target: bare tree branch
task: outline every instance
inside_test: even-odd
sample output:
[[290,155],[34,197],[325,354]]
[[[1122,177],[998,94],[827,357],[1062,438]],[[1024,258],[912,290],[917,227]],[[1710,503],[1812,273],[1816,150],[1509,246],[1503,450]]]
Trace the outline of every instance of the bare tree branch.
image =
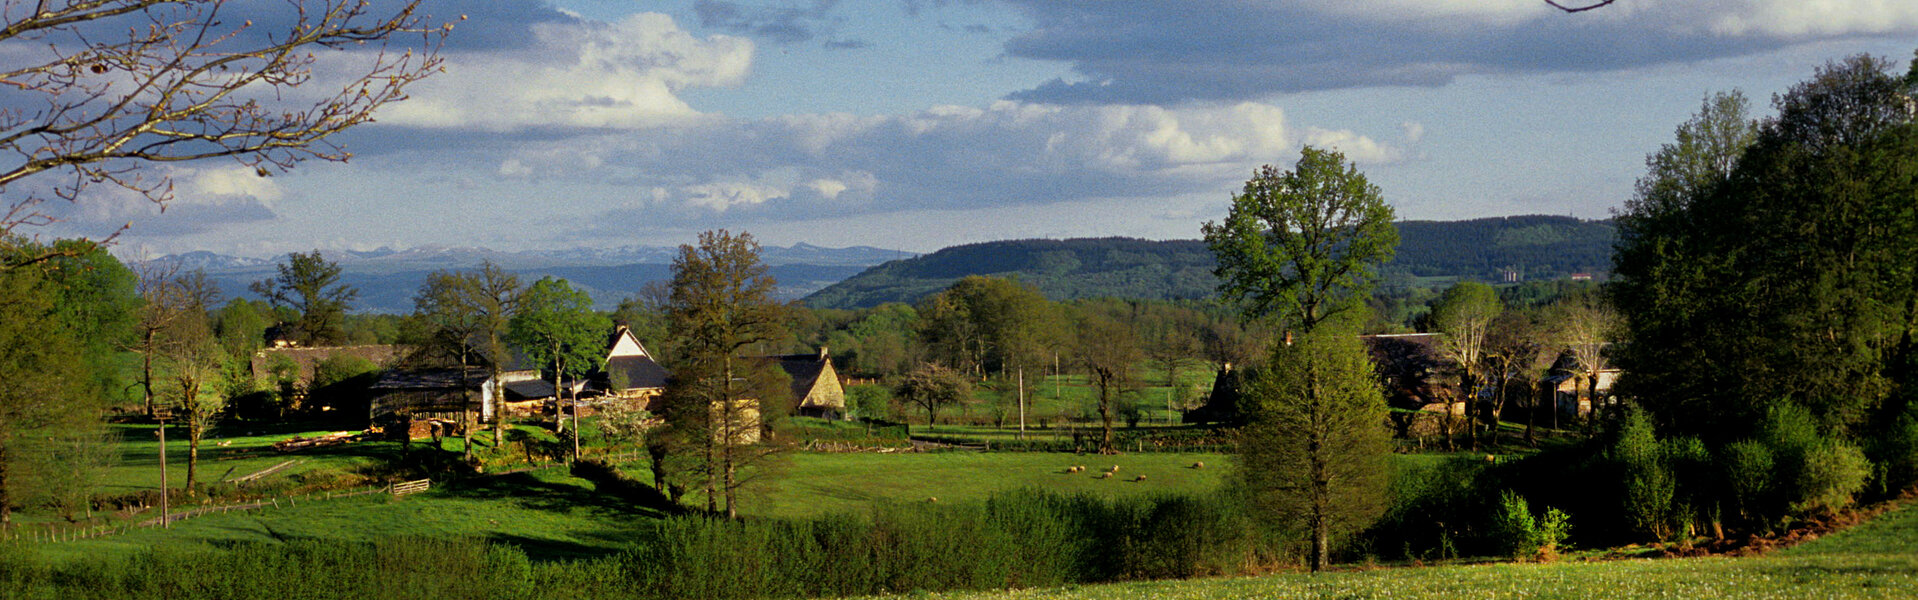
[[1562,4],[1556,0],[1543,0],[1548,4],[1555,8],[1568,13],[1577,13],[1592,10],[1612,4],[1618,0],[1599,0],[1595,3],[1583,6],[1569,6]]
[[[0,236],[58,221],[44,204],[52,200],[76,201],[89,186],[102,183],[129,190],[163,207],[174,195],[169,174],[150,165],[229,157],[267,177],[308,159],[343,161],[351,156],[328,137],[371,120],[378,107],[405,99],[406,87],[440,70],[439,46],[452,25],[423,26],[417,0],[407,0],[391,12],[377,12],[369,0],[286,0],[283,5],[222,0],[94,0],[40,1],[6,0],[0,6],[0,45],[14,65],[0,64],[0,203]],[[324,58],[327,73],[347,73],[341,79],[314,74]]]

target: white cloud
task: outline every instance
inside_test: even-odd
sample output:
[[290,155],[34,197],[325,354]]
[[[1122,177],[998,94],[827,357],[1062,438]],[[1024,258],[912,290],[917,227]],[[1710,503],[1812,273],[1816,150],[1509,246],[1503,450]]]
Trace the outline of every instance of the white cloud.
[[285,195],[279,185],[270,178],[259,176],[254,169],[242,166],[220,168],[183,170],[175,175],[178,203],[209,203],[234,198],[250,198],[270,207]]
[[738,85],[750,72],[755,45],[748,39],[721,35],[699,38],[683,30],[667,14],[639,13],[614,22],[581,21],[536,23],[529,28],[532,38],[523,48],[446,52],[445,71],[413,87],[411,99],[385,108],[378,117],[385,123],[420,127],[511,131],[547,126],[629,129],[697,119],[702,115],[677,95],[688,88]]
[[[1290,164],[1305,143],[1338,149],[1359,164],[1374,165],[1404,160],[1400,146],[1352,130],[1295,126],[1280,107],[1263,103],[1166,107],[1125,105],[1051,105],[1001,101],[985,107],[943,106],[899,116],[793,115],[757,120],[725,120],[625,134],[609,133],[541,142],[515,153],[516,164],[548,177],[584,185],[616,185],[632,190],[615,213],[641,212],[646,223],[668,224],[769,221],[919,210],[948,210],[1000,205],[1042,205],[1102,198],[1136,198],[1230,190],[1259,164]],[[604,159],[590,170],[564,159],[531,160],[526,157],[572,155],[578,152]],[[633,218],[605,219],[630,224]]]

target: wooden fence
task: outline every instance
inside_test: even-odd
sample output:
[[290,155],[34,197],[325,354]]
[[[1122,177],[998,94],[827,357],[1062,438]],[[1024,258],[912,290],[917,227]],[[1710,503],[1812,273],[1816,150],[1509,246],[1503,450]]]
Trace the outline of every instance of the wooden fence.
[[396,497],[401,497],[412,494],[423,492],[431,488],[431,479],[422,479],[413,481],[401,482],[392,484],[390,493]]

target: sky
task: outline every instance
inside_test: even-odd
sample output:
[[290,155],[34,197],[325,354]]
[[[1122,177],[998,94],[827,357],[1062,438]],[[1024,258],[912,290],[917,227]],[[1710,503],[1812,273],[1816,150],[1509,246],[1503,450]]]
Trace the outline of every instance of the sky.
[[[700,231],[725,228],[773,245],[869,246],[925,252],[956,244],[1004,239],[1109,236],[1195,239],[1203,222],[1224,217],[1232,195],[1259,165],[1291,166],[1304,144],[1339,149],[1364,172],[1403,219],[1455,219],[1524,214],[1606,218],[1629,197],[1645,161],[1712,91],[1743,90],[1758,109],[1827,62],[1863,52],[1906,63],[1918,41],[1918,3],[1899,0],[1628,0],[1577,15],[1555,11],[1540,0],[1303,0],[1273,1],[865,0],[727,1],[705,0],[427,0],[428,20],[457,23],[441,50],[445,70],[412,88],[410,96],[336,139],[355,155],[345,163],[310,161],[266,179],[237,164],[216,161],[150,167],[174,180],[176,197],[165,210],[111,193],[91,193],[61,211],[51,234],[95,234],[132,222],[118,242],[125,252],[147,256],[196,250],[264,257],[295,250],[443,246],[520,250],[689,243]],[[366,53],[321,52],[313,86],[322,86]]]

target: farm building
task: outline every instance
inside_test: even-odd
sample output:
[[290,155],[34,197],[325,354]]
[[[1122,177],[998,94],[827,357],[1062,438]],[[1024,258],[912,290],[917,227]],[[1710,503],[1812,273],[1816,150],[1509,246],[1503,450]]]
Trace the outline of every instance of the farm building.
[[828,349],[823,347],[816,353],[795,354],[767,357],[777,362],[790,378],[794,411],[795,415],[833,419],[839,419],[845,412],[845,400],[843,388],[838,375],[831,362]]
[[656,404],[664,390],[668,374],[655,358],[627,327],[622,325],[616,328],[609,341],[604,369],[593,377],[588,389],[610,399],[641,402],[647,410],[656,412],[660,409]]
[[402,426],[413,438],[426,437],[435,423],[444,428],[467,422],[468,410],[481,422],[493,421],[493,406],[483,400],[491,397],[495,384],[502,387],[507,410],[510,414],[523,415],[532,414],[554,399],[554,386],[541,378],[536,370],[518,370],[502,372],[498,382],[483,367],[468,367],[463,371],[458,368],[388,370],[371,389],[373,396],[369,408],[369,421],[376,427]]

